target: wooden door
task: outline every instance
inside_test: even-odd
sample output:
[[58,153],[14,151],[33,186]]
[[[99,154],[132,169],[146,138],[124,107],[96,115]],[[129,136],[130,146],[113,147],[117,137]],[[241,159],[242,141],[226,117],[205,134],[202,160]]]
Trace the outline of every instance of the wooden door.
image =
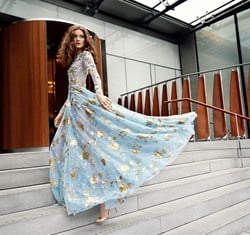
[[1,129],[0,150],[8,150],[26,148],[47,147],[49,143],[48,132],[48,98],[47,75],[47,58],[46,21],[26,21],[13,24],[1,30],[1,92],[1,107],[2,111],[0,123]]

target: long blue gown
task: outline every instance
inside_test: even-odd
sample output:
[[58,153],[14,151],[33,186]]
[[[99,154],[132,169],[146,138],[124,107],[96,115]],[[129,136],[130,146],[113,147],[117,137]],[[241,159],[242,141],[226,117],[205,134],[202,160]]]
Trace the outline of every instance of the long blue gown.
[[193,122],[196,116],[195,112],[167,117],[151,117],[136,113],[116,104],[112,104],[112,111],[107,111],[100,107],[95,93],[88,91],[85,87],[87,74],[90,73],[95,85],[96,93],[102,93],[101,84],[92,55],[89,51],[84,51],[76,57],[68,71],[69,84],[68,97],[62,109],[63,117],[50,147],[50,179],[52,191],[58,203],[66,207],[68,214],[76,214],[102,203],[108,208],[116,207],[119,200],[131,194],[143,184],[154,176],[164,167],[169,164],[175,159],[194,133]]

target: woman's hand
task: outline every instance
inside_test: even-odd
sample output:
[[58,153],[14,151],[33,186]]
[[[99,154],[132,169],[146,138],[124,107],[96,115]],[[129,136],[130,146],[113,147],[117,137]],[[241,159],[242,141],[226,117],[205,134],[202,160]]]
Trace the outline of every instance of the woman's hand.
[[63,115],[63,113],[59,113],[54,120],[54,125],[57,129],[62,119]]
[[112,108],[112,101],[110,100],[111,99],[103,95],[98,94],[97,97],[98,100],[102,108],[106,109],[107,110],[111,110]]

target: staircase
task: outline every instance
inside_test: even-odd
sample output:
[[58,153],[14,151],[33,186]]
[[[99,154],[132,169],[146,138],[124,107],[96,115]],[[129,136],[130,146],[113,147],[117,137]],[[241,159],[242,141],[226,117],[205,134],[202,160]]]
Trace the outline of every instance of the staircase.
[[0,234],[7,235],[20,235],[27,234],[44,235],[48,234],[79,235],[99,234],[106,235],[153,235],[157,234],[176,235],[216,234],[221,235],[235,234],[240,235],[250,235],[250,147],[250,140],[241,140],[242,151],[241,158],[237,157],[237,148],[238,144],[236,140],[226,140],[210,142],[190,142],[175,162],[165,168],[153,179],[144,185],[133,195],[127,198],[124,203],[115,210],[111,210],[111,217],[101,226],[94,223],[98,213],[98,207],[74,216],[67,216],[65,209],[56,204],[50,191],[49,180],[48,152],[39,152],[4,154],[0,154]]

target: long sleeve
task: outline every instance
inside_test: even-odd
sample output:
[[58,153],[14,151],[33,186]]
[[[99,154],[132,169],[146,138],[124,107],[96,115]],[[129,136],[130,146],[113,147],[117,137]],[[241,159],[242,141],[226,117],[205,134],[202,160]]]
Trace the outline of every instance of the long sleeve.
[[85,54],[83,61],[84,65],[88,72],[91,76],[93,81],[96,94],[103,95],[102,85],[99,73],[98,73],[92,54],[88,51],[86,51]]

